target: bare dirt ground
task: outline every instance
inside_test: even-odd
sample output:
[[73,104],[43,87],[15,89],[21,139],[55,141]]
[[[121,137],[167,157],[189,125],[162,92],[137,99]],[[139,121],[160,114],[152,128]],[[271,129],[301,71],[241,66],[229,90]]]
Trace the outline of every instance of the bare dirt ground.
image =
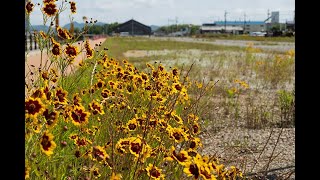
[[264,42],[258,41],[238,40],[216,40],[200,39],[185,37],[150,37],[157,40],[170,40],[186,42],[193,42],[202,43],[219,45],[230,46],[236,46],[245,47],[249,44],[247,43],[254,43],[255,47],[260,48],[264,50],[271,51],[278,51],[282,52],[287,51],[291,49],[295,49],[295,43],[289,42]]

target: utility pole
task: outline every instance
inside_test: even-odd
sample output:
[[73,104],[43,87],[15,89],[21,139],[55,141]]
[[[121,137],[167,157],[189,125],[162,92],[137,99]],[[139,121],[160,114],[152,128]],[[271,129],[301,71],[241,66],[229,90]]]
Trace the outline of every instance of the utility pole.
[[244,13],[244,22],[243,33],[245,33],[245,30],[246,26],[245,28],[246,20],[246,13]]
[[224,15],[225,19],[225,24],[224,22],[225,31],[226,33],[226,24],[227,20],[226,17],[227,13],[226,10]]
[[175,20],[176,24],[176,31],[178,31],[178,23],[177,25],[178,21],[178,18],[176,16]]
[[131,34],[133,37],[133,19],[132,17],[131,30]]
[[293,31],[295,31],[295,11],[294,9],[294,13],[293,24]]
[[266,26],[266,31],[268,32],[270,28],[270,23],[268,22],[270,17],[270,11],[268,8],[267,15],[267,21],[264,23],[268,24]]

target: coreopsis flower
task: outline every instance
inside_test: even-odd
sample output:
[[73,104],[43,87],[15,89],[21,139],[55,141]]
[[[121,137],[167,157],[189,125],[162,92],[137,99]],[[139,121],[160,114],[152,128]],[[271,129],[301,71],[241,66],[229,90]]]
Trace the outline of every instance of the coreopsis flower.
[[198,123],[196,122],[194,122],[192,126],[192,130],[193,134],[197,134],[196,135],[200,133],[200,127]]
[[29,14],[33,11],[34,5],[31,1],[28,1],[25,7],[26,13]]
[[176,160],[179,164],[184,165],[188,162],[190,162],[192,159],[193,158],[189,156],[187,151],[183,150],[177,153],[176,153],[174,145],[173,147],[172,145],[168,154],[164,159],[170,161]]
[[172,71],[172,75],[174,78],[178,78],[179,76],[179,72],[177,68],[173,68]]
[[52,93],[49,89],[49,87],[47,83],[44,87],[43,92],[45,93],[46,99],[47,100],[49,101],[50,100],[52,96],[51,97]]
[[145,81],[143,82],[147,82],[145,83],[149,82],[149,80],[148,75],[142,72],[143,73],[140,73],[141,78]]
[[76,106],[82,106],[81,103],[82,99],[80,97],[79,93],[75,93],[73,96],[73,105]]
[[241,171],[237,168],[233,166],[231,166],[228,170],[226,174],[226,178],[227,177],[230,179],[236,179],[240,177],[243,178],[243,175]]
[[41,151],[47,155],[48,156],[52,155],[53,153],[53,151],[56,147],[56,145],[54,141],[53,140],[54,136],[50,133],[51,132],[45,131],[40,140],[40,145]]
[[198,137],[190,139],[190,141],[189,148],[193,149],[197,149],[197,148],[202,146],[202,144],[200,138],[196,138]]
[[[210,171],[208,167],[202,166],[200,168],[200,176],[205,180],[216,180],[216,177],[210,173]],[[231,179],[233,179],[232,177]]]
[[43,88],[39,88],[39,89],[34,90],[32,93],[31,97],[33,98],[37,98],[44,99],[45,101],[46,97],[46,94],[45,96],[44,89]]
[[293,49],[291,49],[287,51],[286,54],[289,58],[294,58],[295,56],[295,50]]
[[78,106],[74,107],[71,111],[69,115],[72,120],[72,123],[77,126],[81,125],[86,124],[88,123],[88,119],[90,115],[90,113],[85,111],[84,107],[76,107]]
[[40,36],[44,39],[47,39],[48,36],[42,31],[39,32]]
[[37,124],[35,125],[31,128],[33,132],[37,134],[40,133],[41,130],[43,126],[42,124]]
[[66,48],[65,49],[65,54],[69,57],[73,59],[77,56],[79,52],[78,47],[70,45],[71,44],[67,44]]
[[58,88],[56,91],[55,95],[56,95],[55,101],[56,101],[60,104],[67,104],[67,94],[69,93],[61,88]]
[[147,171],[147,175],[151,178],[157,180],[164,179],[165,176],[164,175],[162,172],[162,169],[160,169],[152,164],[150,162],[148,166],[145,170]]
[[94,52],[92,48],[91,48],[88,40],[87,39],[84,46],[86,51],[86,56],[88,59],[92,59],[93,58],[93,54]]
[[78,134],[70,134],[69,137],[69,139],[74,140],[80,137],[79,136]]
[[77,147],[86,146],[90,144],[92,144],[92,142],[86,138],[82,138],[76,137],[78,138],[74,139],[74,143]]
[[45,4],[49,3],[53,3],[57,0],[43,0],[44,5]]
[[58,26],[56,29],[57,33],[58,36],[63,39],[71,39],[71,35],[66,29],[62,29],[62,28]]
[[40,98],[33,98],[31,97],[25,101],[25,108],[26,118],[33,118],[37,117],[37,115],[42,113],[45,109],[45,105],[42,102]]
[[104,87],[105,83],[102,79],[98,79],[98,81],[95,85],[96,88],[100,88]]
[[113,89],[116,89],[117,85],[117,82],[111,81],[112,80],[108,81],[109,86]]
[[174,119],[176,123],[181,124],[183,124],[183,121],[181,117],[174,112],[172,112],[171,115],[173,119]]
[[194,157],[198,154],[196,150],[194,149],[189,148],[187,151],[189,156],[192,157]]
[[47,71],[42,71],[41,74],[42,79],[46,81],[49,80],[49,75]]
[[59,57],[57,56],[61,55],[62,51],[60,43],[56,43],[58,42],[54,43],[53,44],[51,51],[54,57]]
[[197,164],[196,164],[192,162],[187,162],[185,165],[183,172],[188,176],[188,177],[193,176],[196,180],[200,178],[200,170]]
[[127,122],[127,127],[129,131],[135,131],[137,129],[138,125],[137,120],[134,118],[130,120]]
[[52,128],[53,127],[57,124],[58,118],[58,113],[54,111],[53,111],[49,113],[49,110],[47,109],[43,112],[43,116],[44,116],[46,120],[46,124],[48,128]]
[[139,155],[142,151],[143,149],[143,145],[141,139],[138,137],[134,137],[133,139],[132,137],[129,143],[129,149],[130,153],[137,157],[139,157]]
[[181,92],[183,88],[181,84],[179,83],[173,83],[172,86],[172,92],[174,93]]
[[103,89],[101,92],[101,96],[104,98],[108,98],[109,97],[111,92],[106,88],[107,89]]
[[179,143],[185,140],[188,140],[187,135],[183,129],[181,128],[174,128],[168,127],[167,129],[169,136],[169,138],[174,140],[177,143]]
[[127,139],[120,139],[116,144],[116,152],[117,154],[121,154],[121,155],[125,153],[126,153],[126,149],[129,145],[129,140]]
[[54,15],[58,12],[56,4],[55,4],[52,2],[48,3],[45,3],[43,9],[42,9],[44,13],[48,16],[56,16]]
[[113,171],[112,174],[110,178],[110,180],[121,180],[122,179],[122,175],[120,174],[115,174]]
[[28,162],[26,162],[25,165],[25,179],[29,179],[30,177],[30,170],[31,170],[30,166]]
[[91,170],[95,178],[97,179],[101,177],[101,173],[100,175],[99,170],[98,168],[94,168]]
[[246,82],[242,81],[240,84],[242,87],[246,89],[250,87],[249,86]]
[[77,13],[76,12],[76,3],[72,1],[68,2],[70,3],[70,9],[73,14]]
[[91,113],[94,115],[98,114],[102,115],[105,114],[103,108],[103,106],[99,103],[97,101],[93,100],[90,104],[89,102],[89,109],[94,112]]
[[96,146],[92,147],[91,155],[90,153],[89,155],[93,161],[96,161],[101,162],[105,160],[109,159],[109,155],[108,155],[103,147],[99,146]]
[[199,117],[193,114],[188,114],[188,123],[190,123],[197,122],[199,119]]

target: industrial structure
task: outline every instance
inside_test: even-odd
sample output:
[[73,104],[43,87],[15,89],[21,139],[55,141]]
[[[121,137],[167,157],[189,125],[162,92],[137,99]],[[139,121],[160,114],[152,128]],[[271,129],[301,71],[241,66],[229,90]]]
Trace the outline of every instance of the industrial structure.
[[143,24],[139,22],[132,19],[119,25],[115,28],[115,33],[123,34],[127,34],[132,36],[137,35],[151,35],[151,27]]
[[279,11],[274,11],[276,12],[271,12],[271,16],[268,11],[268,15],[266,19],[262,21],[245,21],[247,20],[241,21],[228,21],[226,20],[226,16],[227,12],[225,12],[225,20],[223,21],[218,21],[211,23],[204,23],[200,28],[200,34],[215,33],[240,34],[253,34],[262,33],[264,34],[271,33],[275,34],[274,32],[277,31],[276,34],[281,34],[282,34],[282,32],[286,33],[295,31],[295,22],[293,21],[287,21],[284,23],[280,23],[279,19],[279,15],[280,15]]
[[218,21],[211,24],[203,24],[200,28],[200,32],[205,33],[221,33],[226,32],[224,33],[239,34],[247,34],[251,32],[264,31],[266,31],[266,25],[264,21]]

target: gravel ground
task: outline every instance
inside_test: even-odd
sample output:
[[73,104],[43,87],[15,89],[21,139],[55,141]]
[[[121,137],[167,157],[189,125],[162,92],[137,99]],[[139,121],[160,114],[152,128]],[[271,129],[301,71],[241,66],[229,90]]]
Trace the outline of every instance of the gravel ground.
[[[295,169],[295,128],[291,128],[257,129],[227,128],[217,131],[213,131],[211,127],[207,127],[202,135],[203,147],[203,153],[218,156],[225,165],[235,165],[243,170],[245,174],[250,175],[264,171],[268,169],[268,173],[267,176],[261,179],[285,179],[284,177],[289,175],[287,173],[293,172],[289,179],[295,179],[294,175]],[[270,163],[267,169],[266,166],[271,157],[275,157]],[[249,176],[253,179],[260,179],[253,176]],[[255,161],[256,163],[255,167],[254,167]]]

